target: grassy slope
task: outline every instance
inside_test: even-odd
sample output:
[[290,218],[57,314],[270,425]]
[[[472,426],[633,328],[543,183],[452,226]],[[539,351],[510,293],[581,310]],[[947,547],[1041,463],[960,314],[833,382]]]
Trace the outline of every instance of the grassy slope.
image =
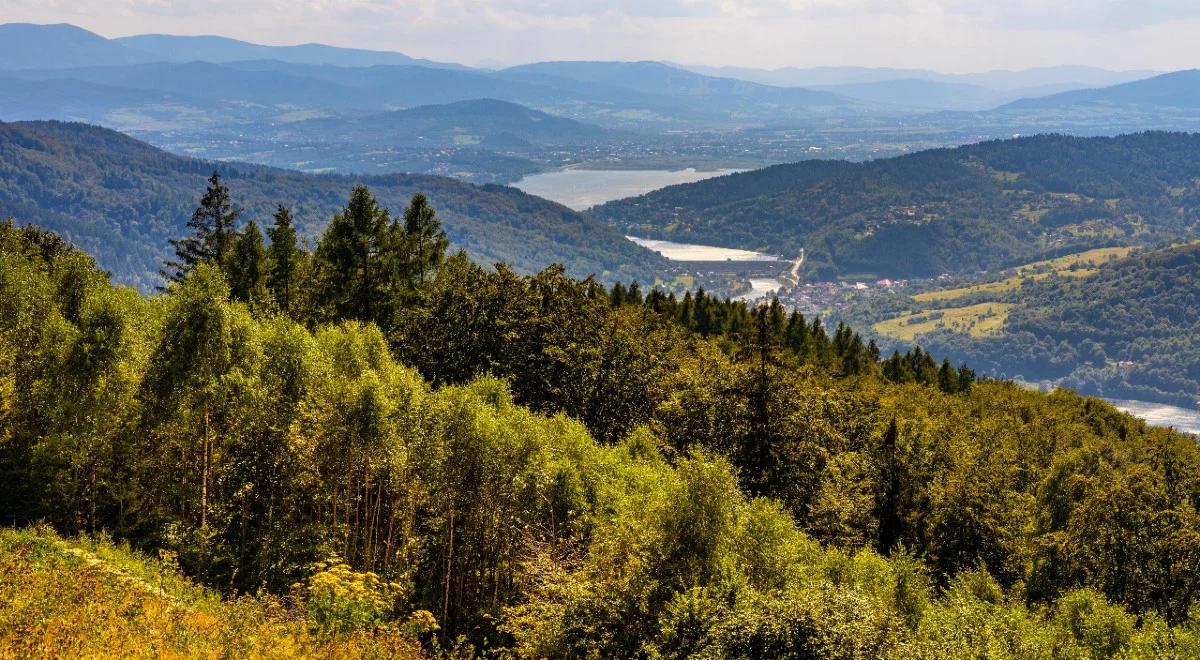
[[362,633],[346,636],[319,636],[312,632],[309,623],[276,599],[244,597],[230,602],[180,576],[165,565],[105,542],[63,539],[44,529],[21,530],[0,529],[0,656],[7,657],[312,657],[421,657],[420,648],[409,639],[390,633]]

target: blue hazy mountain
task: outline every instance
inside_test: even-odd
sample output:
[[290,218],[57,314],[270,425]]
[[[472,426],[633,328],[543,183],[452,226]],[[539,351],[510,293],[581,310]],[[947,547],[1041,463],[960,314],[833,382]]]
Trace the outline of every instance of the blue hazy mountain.
[[413,58],[398,52],[345,48],[313,43],[288,46],[268,46],[217,36],[139,35],[110,39],[70,24],[43,25],[26,23],[0,24],[0,69],[43,69],[134,64],[156,62],[184,62],[201,61],[219,63],[244,60],[267,59],[296,63],[349,66],[398,65],[418,65],[439,68],[467,68],[460,65]]
[[1151,77],[1161,72],[1145,70],[1114,71],[1096,67],[1071,65],[1033,68],[1018,70],[995,70],[972,73],[946,73],[924,69],[874,67],[830,66],[804,68],[788,67],[773,69],[760,69],[741,67],[716,67],[689,65],[681,67],[704,75],[721,76],[772,85],[795,87],[821,87],[885,82],[910,79],[949,83],[971,84],[999,91],[1020,92],[1029,95],[1030,90],[1049,90],[1060,91],[1113,85]]
[[460,65],[413,58],[398,52],[344,48],[314,43],[286,46],[267,46],[214,35],[190,36],[148,34],[117,38],[111,41],[151,55],[158,61],[175,62],[203,61],[218,63],[246,60],[270,59],[284,62],[304,64],[324,64],[355,67],[382,65],[417,65],[435,67],[464,68]]
[[282,128],[280,136],[342,142],[413,146],[455,146],[474,145],[502,149],[530,146],[578,145],[592,143],[611,137],[611,131],[570,119],[551,115],[521,105],[494,99],[478,99],[447,104],[429,105],[349,119],[323,118],[291,123]]
[[10,69],[51,68],[130,64],[148,61],[146,54],[83,29],[69,24],[40,25],[24,23],[0,24],[0,69]]
[[813,88],[871,103],[902,106],[930,110],[961,110],[965,111],[990,109],[1017,98],[1012,94],[969,83],[944,82],[915,78],[854,83],[817,87]]
[[1038,98],[1020,100],[1004,106],[1003,110],[1056,109],[1071,108],[1106,108],[1114,110],[1124,107],[1146,110],[1173,110],[1186,111],[1200,109],[1200,70],[1193,69],[1165,74],[1138,81],[1107,87],[1072,91]]
[[539,82],[550,84],[572,81],[577,84],[598,85],[604,88],[629,90],[646,94],[695,99],[749,99],[767,102],[783,102],[798,106],[819,107],[843,107],[860,105],[850,99],[826,92],[766,85],[731,78],[708,76],[658,62],[644,61],[634,62],[569,61],[565,62],[545,62],[512,67],[499,73],[506,78]]

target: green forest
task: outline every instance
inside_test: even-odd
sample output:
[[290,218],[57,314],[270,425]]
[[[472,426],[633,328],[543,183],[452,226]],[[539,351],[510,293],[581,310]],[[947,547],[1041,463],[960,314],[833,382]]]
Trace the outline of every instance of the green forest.
[[[480,267],[449,247],[435,207],[420,193],[393,215],[364,187],[354,187],[311,250],[301,246],[287,205],[261,226],[239,215],[237,197],[215,173],[163,270],[169,284],[153,295],[114,284],[91,257],[50,231],[0,224],[0,523],[25,530],[0,532],[0,642],[30,654],[79,654],[107,635],[122,647],[201,655],[255,655],[720,658],[911,657],[1006,658],[1196,657],[1200,652],[1200,450],[1193,439],[1121,414],[1103,402],[1063,391],[1047,395],[984,379],[918,349],[886,357],[844,325],[832,330],[774,304],[750,307],[700,293],[676,298],[631,282],[610,287],[551,267],[535,274]],[[160,584],[136,598],[118,586],[134,579]],[[121,575],[99,572],[79,556],[121,566]],[[161,600],[170,594],[188,607],[173,616]],[[113,608],[88,606],[87,587]],[[264,651],[262,639],[287,640]]]
[[676,186],[599,206],[591,214],[638,236],[795,255],[806,250],[805,271],[823,280],[843,276],[860,279],[930,277],[945,273],[967,274],[1002,268],[1093,247],[1160,243],[1195,236],[1200,219],[1200,134],[1151,132],[1109,137],[1046,135],[984,142],[952,149],[937,149],[862,163],[803,161]]
[[981,370],[1006,372],[1036,379],[1057,379],[1072,388],[1110,397],[1155,400],[1193,407],[1200,398],[1200,244],[1193,243],[1150,251],[1099,266],[1097,272],[1087,277],[1060,276],[1025,280],[1019,287],[996,293],[985,293],[947,303],[956,305],[983,300],[1009,301],[1014,305],[999,336],[980,339],[949,331],[937,331],[918,337],[926,346],[965,358]]

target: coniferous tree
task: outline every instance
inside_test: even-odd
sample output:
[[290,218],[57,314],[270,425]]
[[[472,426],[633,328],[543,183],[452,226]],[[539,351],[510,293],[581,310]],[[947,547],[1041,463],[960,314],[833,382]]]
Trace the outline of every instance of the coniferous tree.
[[443,261],[449,243],[433,208],[423,193],[415,193],[404,213],[404,232],[408,245],[409,280],[418,286],[424,285],[427,279]]
[[267,253],[268,259],[267,286],[279,308],[286,313],[292,308],[293,292],[299,269],[305,257],[304,251],[298,246],[296,232],[288,209],[281,204],[275,213],[273,226],[267,230],[271,243]]
[[232,299],[248,302],[263,302],[269,297],[266,282],[268,272],[267,255],[263,242],[263,237],[255,222],[250,219],[238,237],[225,266],[226,275],[230,285]]
[[209,185],[197,208],[186,225],[193,231],[192,236],[169,240],[176,252],[176,259],[166,261],[161,275],[172,281],[180,281],[200,263],[211,263],[221,267],[232,249],[237,237],[235,224],[242,211],[232,204],[228,187],[222,182],[219,172],[214,170],[208,181]]
[[381,207],[366,187],[361,185],[354,188],[346,207],[332,219],[317,247],[316,257],[320,271],[318,298],[334,318],[367,321],[379,321],[384,302],[387,280],[384,272],[382,251],[387,244],[390,215],[386,208]]
[[944,358],[938,373],[938,383],[939,387],[943,392],[950,393],[954,393],[958,391],[959,380],[957,371],[953,367],[948,358]]

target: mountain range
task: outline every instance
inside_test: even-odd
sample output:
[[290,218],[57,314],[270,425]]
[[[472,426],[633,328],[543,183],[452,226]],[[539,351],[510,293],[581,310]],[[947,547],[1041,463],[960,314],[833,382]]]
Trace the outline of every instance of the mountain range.
[[167,239],[184,235],[186,222],[204,190],[206,176],[218,169],[247,217],[266,224],[279,203],[290,206],[303,236],[315,241],[330,217],[343,207],[354,184],[366,184],[384,205],[399,213],[414,192],[424,192],[437,210],[452,243],[486,264],[502,260],[525,272],[536,271],[552,263],[562,263],[575,277],[595,274],[605,280],[652,279],[664,263],[659,256],[630,242],[609,226],[557,204],[503,186],[473,186],[451,178],[405,174],[354,177],[309,174],[254,165],[211,162],[172,155],[114,131],[86,125],[55,122],[0,123],[0,215],[55,231],[92,254],[120,282],[147,288],[157,283],[156,273],[168,250]]
[[173,152],[224,160],[234,159],[317,172],[372,173],[411,171],[453,176],[477,183],[513,182],[530,173],[570,166],[746,169],[817,156],[861,159],[1020,134],[1051,132],[1096,135],[1151,129],[1200,130],[1194,82],[1185,72],[1129,83],[1154,72],[1061,67],[955,75],[914,69],[833,67],[764,71],[730,68],[683,67],[661,62],[540,62],[491,71],[422,60],[403,54],[319,45],[269,46],[213,36],[140,35],[109,39],[70,25],[0,24],[0,121],[51,119],[88,122],[120,130]]
[[109,39],[70,24],[41,25],[24,23],[0,24],[0,69],[71,68],[85,66],[107,66],[145,63],[206,61],[218,63],[245,60],[268,59],[301,64],[322,64],[357,67],[380,65],[414,65],[463,69],[463,66],[413,58],[398,52],[345,48],[313,43],[287,46],[260,45],[220,36],[187,36],[147,34]]

